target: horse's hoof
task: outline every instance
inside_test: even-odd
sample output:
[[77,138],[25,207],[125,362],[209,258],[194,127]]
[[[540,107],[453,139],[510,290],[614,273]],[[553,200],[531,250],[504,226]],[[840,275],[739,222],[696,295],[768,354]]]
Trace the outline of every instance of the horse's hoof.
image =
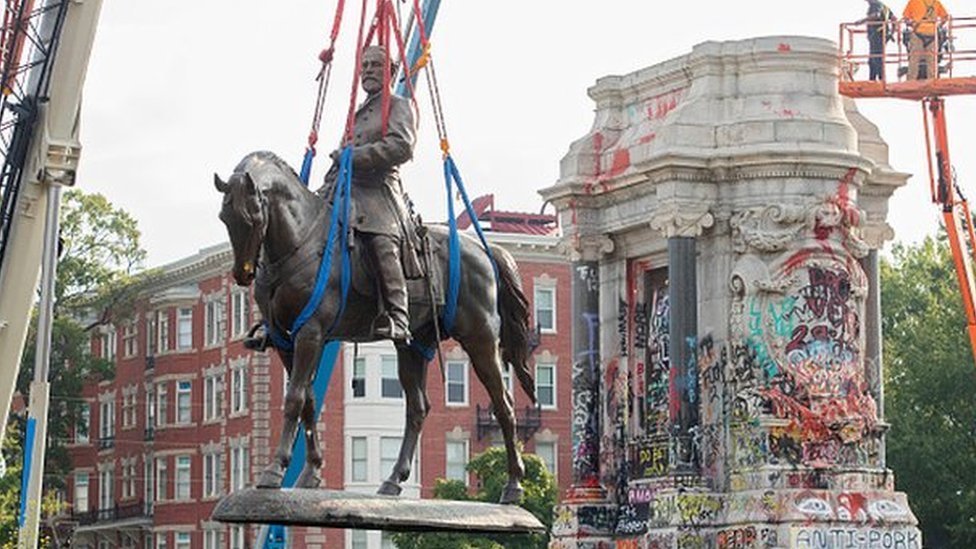
[[321,477],[314,468],[305,467],[299,476],[295,484],[295,488],[310,489],[320,488],[322,481]]
[[281,488],[283,478],[283,474],[275,470],[264,470],[260,476],[256,484],[256,488],[263,488],[276,489]]
[[381,495],[395,496],[399,496],[402,491],[402,487],[399,485],[389,480],[385,480],[381,485],[377,493]]
[[520,503],[524,494],[524,488],[518,483],[508,483],[504,489],[500,499],[500,504],[507,505],[511,504],[516,505]]

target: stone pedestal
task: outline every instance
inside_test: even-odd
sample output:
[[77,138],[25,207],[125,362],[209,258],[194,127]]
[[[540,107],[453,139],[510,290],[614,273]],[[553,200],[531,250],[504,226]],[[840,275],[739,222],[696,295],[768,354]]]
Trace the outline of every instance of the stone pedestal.
[[[541,193],[559,209],[569,251],[582,258],[593,242],[610,243],[584,258],[588,273],[598,269],[598,316],[588,305],[586,329],[597,332],[598,364],[581,375],[580,395],[599,395],[598,404],[574,409],[574,421],[597,447],[599,488],[588,498],[574,492],[557,511],[553,547],[704,548],[789,547],[921,547],[920,535],[905,495],[894,491],[893,473],[885,468],[881,375],[880,304],[877,295],[877,251],[893,234],[885,220],[888,198],[908,177],[888,166],[887,149],[876,128],[837,93],[838,73],[835,46],[827,41],[797,36],[699,44],[690,54],[627,75],[602,78],[589,91],[597,106],[593,130],[570,146],[557,184]],[[582,382],[594,378],[603,381],[596,389]]]

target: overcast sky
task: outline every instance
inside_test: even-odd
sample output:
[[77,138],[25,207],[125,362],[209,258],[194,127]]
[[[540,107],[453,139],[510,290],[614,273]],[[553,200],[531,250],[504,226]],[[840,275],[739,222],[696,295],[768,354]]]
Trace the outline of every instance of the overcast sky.
[[[78,183],[85,191],[102,193],[137,218],[151,267],[179,259],[227,238],[216,216],[221,201],[212,184],[213,171],[226,177],[245,154],[255,150],[271,150],[299,167],[316,94],[317,53],[325,46],[336,0],[175,0],[171,1],[105,0],[86,83],[82,116],[83,153]],[[867,4],[861,0],[765,0],[674,2],[644,0],[443,0],[432,43],[452,148],[471,196],[495,192],[497,208],[536,212],[542,204],[536,190],[556,183],[559,161],[572,141],[587,133],[593,122],[593,104],[585,92],[601,76],[630,72],[689,52],[696,43],[772,35],[806,35],[837,39],[839,22],[862,18]],[[893,167],[920,175],[895,194],[889,219],[901,241],[914,241],[935,231],[940,214],[929,202],[920,106],[900,100],[861,100],[858,107],[877,124],[890,146]],[[337,143],[348,102],[359,0],[349,0],[312,180],[315,188],[328,166],[327,154]],[[427,98],[423,90],[420,136],[414,163],[405,173],[405,184],[426,219],[441,221],[446,212],[440,156]],[[953,98],[948,101],[950,141],[961,185],[976,198],[976,160],[971,152],[976,139],[974,98]],[[969,2],[942,0],[953,15],[976,15],[956,12]],[[976,48],[976,35],[962,37],[960,47]],[[976,64],[963,70],[976,75]],[[904,3],[890,5],[899,12]]]

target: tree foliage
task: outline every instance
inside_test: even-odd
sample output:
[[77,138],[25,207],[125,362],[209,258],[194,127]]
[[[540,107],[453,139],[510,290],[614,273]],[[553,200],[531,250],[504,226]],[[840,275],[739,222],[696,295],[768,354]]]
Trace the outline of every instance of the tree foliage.
[[887,441],[888,466],[896,472],[897,489],[907,492],[911,506],[919,520],[927,548],[976,548],[976,375],[957,278],[945,235],[912,246],[895,246],[891,261],[882,261],[881,272],[885,373],[885,402],[887,419],[892,425]]
[[[508,478],[505,448],[493,447],[471,460],[466,469],[475,475],[479,481],[476,493],[472,496],[464,483],[456,480],[436,479],[433,497],[440,499],[498,503]],[[458,534],[428,533],[400,533],[394,535],[394,541],[399,549],[545,549],[548,545],[548,535],[500,535],[482,536]],[[557,498],[557,489],[554,479],[541,458],[532,454],[523,454],[526,472],[522,485],[526,492],[520,505],[537,517],[550,530]]]
[[[127,212],[114,206],[101,194],[89,194],[73,189],[64,194],[61,213],[61,248],[57,268],[49,376],[51,401],[48,413],[47,445],[44,469],[46,498],[53,498],[54,490],[63,488],[71,466],[66,446],[75,424],[81,424],[82,390],[85,383],[114,377],[113,363],[90,354],[91,330],[100,325],[124,318],[132,309],[132,304],[140,285],[151,273],[136,273],[147,256],[139,243],[140,234],[135,221]],[[8,464],[12,465],[0,486],[0,535],[5,539],[9,527],[16,533],[16,512],[12,517],[6,513],[7,498],[19,502],[21,447],[7,448]],[[17,390],[27,401],[34,374],[37,328],[37,310],[32,317],[17,383]],[[10,444],[20,444],[20,438],[9,434]]]

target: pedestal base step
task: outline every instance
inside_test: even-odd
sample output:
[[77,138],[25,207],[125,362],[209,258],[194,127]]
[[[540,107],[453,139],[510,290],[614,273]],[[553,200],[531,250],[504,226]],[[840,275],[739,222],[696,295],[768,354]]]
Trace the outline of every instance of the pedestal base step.
[[235,523],[259,523],[337,528],[374,529],[393,531],[439,531],[473,533],[511,533],[516,534],[545,532],[545,527],[535,516],[519,506],[447,500],[418,500],[323,489],[263,489],[247,488],[232,493],[218,502],[211,517],[216,521]]

